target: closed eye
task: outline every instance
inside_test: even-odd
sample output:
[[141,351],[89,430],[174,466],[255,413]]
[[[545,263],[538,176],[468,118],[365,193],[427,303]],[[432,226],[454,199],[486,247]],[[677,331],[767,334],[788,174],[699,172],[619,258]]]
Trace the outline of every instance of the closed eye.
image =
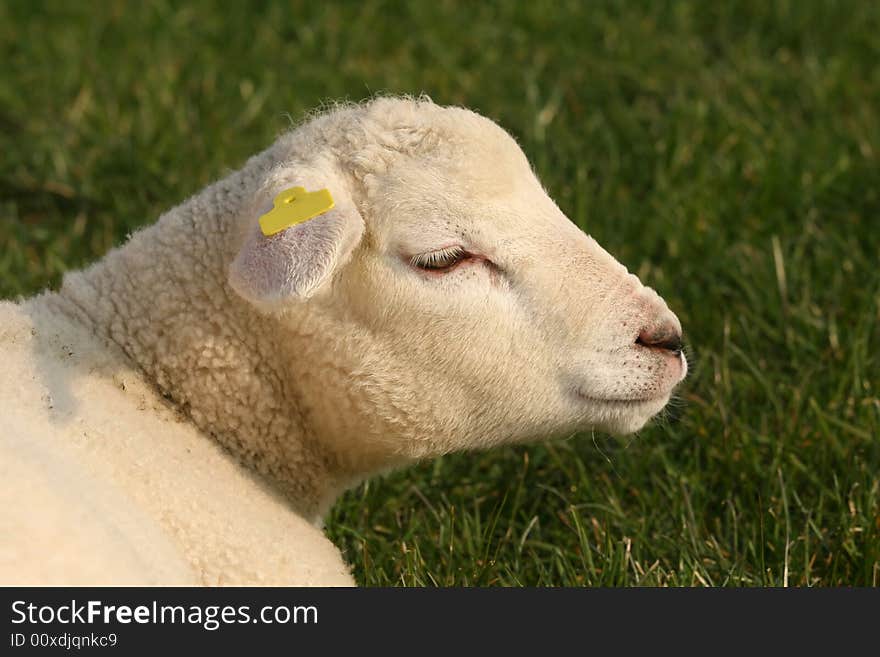
[[453,246],[415,255],[410,258],[410,264],[415,267],[422,270],[436,272],[443,272],[451,270],[464,260],[468,258],[469,254],[460,246]]

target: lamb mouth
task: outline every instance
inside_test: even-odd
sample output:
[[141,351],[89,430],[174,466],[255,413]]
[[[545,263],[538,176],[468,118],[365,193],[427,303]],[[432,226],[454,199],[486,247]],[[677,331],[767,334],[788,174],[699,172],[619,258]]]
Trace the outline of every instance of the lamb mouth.
[[667,395],[659,395],[655,397],[635,398],[626,399],[606,398],[591,396],[577,389],[576,395],[580,400],[592,403],[621,406],[636,406],[659,401]]

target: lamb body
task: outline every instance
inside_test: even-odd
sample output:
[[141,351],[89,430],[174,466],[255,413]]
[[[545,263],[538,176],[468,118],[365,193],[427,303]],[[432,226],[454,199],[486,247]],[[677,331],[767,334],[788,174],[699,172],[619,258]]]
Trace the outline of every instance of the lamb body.
[[[598,428],[619,432],[636,430],[664,406],[687,366],[674,344],[681,326],[661,300],[565,218],[543,191],[514,141],[492,122],[464,109],[439,107],[425,100],[379,99],[363,105],[340,107],[310,120],[232,174],[164,215],[85,271],[66,274],[61,289],[18,303],[0,303],[0,351],[4,364],[0,402],[5,417],[0,444],[0,582],[38,584],[353,584],[343,558],[320,530],[321,519],[340,492],[373,474],[439,454]],[[337,203],[331,212],[269,238],[258,232],[257,219],[280,190],[297,185],[330,189]],[[446,268],[423,267],[425,253],[445,259],[451,251],[461,257]]]
[[4,584],[130,585],[175,584],[257,584],[280,583],[347,585],[353,582],[337,550],[312,523],[290,510],[288,502],[244,468],[225,450],[198,430],[163,398],[119,349],[94,337],[89,331],[43,303],[30,302],[21,307],[6,303],[0,307],[4,370],[0,402],[5,413],[0,445],[0,537],[0,581]]

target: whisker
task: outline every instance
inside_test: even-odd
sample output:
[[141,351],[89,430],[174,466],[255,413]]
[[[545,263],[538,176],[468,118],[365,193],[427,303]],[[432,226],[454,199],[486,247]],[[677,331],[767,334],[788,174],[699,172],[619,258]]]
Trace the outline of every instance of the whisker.
[[613,462],[609,456],[600,448],[596,440],[595,435],[595,431],[591,429],[591,435],[593,444],[597,451],[603,456],[610,466],[615,475],[622,481],[624,480],[623,478],[617,470]]

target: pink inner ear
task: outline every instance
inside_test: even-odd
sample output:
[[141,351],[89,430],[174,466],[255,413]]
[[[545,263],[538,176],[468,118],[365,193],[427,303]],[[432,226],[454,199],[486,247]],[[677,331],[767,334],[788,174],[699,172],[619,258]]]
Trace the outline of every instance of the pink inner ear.
[[313,295],[347,259],[363,232],[363,222],[354,209],[335,208],[327,213],[268,237],[263,234],[255,221],[238,255],[230,267],[229,282],[237,293],[258,306],[274,309],[288,300],[305,300]]

